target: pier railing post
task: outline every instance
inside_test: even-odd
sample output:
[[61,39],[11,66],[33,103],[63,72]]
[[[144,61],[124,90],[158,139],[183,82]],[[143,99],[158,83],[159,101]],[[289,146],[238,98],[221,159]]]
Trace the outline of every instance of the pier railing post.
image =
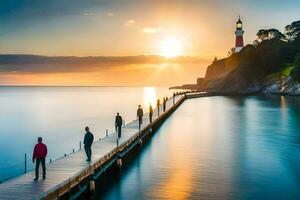
[[27,154],[25,152],[25,161],[24,165],[25,163],[24,169],[24,173],[28,172],[27,171]]
[[106,129],[106,137],[108,137],[108,129]]
[[79,150],[81,150],[81,140],[79,143]]
[[95,193],[95,184],[94,173],[94,169],[91,168],[91,165],[90,168],[90,176],[89,187],[89,191],[90,189],[89,194],[90,198],[88,199],[93,200],[97,199],[96,198]]
[[175,103],[175,95],[173,95],[173,106]]

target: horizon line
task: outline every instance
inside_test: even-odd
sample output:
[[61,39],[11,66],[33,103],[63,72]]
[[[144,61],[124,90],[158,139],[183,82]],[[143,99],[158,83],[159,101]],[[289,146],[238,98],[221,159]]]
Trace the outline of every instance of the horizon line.
[[217,56],[213,55],[209,56],[191,55],[181,55],[174,57],[167,57],[162,55],[156,54],[140,54],[122,55],[49,55],[45,54],[23,53],[0,53],[0,56],[28,56],[47,57],[63,57],[68,58],[72,57],[81,58],[89,58],[96,57],[101,58],[99,57],[106,58],[118,58],[137,57],[143,57],[141,56],[148,57],[158,57],[163,58],[169,60],[180,58],[195,58],[207,60],[213,59],[213,58]]

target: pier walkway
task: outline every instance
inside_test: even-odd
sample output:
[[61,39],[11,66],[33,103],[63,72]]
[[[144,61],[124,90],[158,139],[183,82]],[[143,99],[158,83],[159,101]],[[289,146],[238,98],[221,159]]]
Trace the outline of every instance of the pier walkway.
[[[117,148],[117,134],[113,133],[102,139],[93,143],[92,150],[93,151],[91,163],[86,162],[86,156],[84,150],[80,150],[76,152],[47,164],[47,179],[43,180],[33,181],[34,176],[34,172],[32,171],[18,177],[12,179],[0,184],[0,199],[7,200],[12,199],[16,200],[35,199],[58,199],[74,187],[80,185],[83,180],[88,178],[94,174],[94,170],[101,170],[105,171],[105,167],[102,166],[108,162],[131,144],[138,141],[141,133],[147,129],[151,131],[152,124],[159,123],[160,119],[174,111],[186,98],[183,94],[175,97],[175,102],[174,106],[172,97],[167,102],[167,109],[165,113],[163,113],[161,103],[160,110],[160,118],[157,114],[157,108],[154,109],[153,118],[153,123],[149,126],[149,116],[148,112],[144,114],[143,123],[141,132],[138,131],[138,120],[135,120],[126,125],[122,130],[122,138],[119,140]],[[143,108],[145,112],[149,108]]]

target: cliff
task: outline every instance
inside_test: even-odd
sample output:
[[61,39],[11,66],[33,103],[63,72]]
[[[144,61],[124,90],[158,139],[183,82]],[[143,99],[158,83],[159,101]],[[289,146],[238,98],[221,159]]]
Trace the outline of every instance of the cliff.
[[248,45],[243,48],[241,52],[232,55],[224,59],[216,60],[208,67],[205,78],[205,89],[209,92],[215,92],[223,94],[285,94],[296,95],[300,94],[300,87],[299,83],[300,79],[300,20],[294,23],[294,30],[292,38],[278,33],[279,31],[271,29],[273,37],[264,35],[259,37],[253,45]]

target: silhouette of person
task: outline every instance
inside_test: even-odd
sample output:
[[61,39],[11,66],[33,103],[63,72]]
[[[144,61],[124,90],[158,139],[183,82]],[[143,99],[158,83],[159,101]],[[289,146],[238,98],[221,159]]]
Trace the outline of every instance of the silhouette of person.
[[120,113],[117,113],[117,116],[115,118],[115,128],[118,133],[118,138],[121,138],[121,132],[123,121],[122,117],[118,114]]
[[173,106],[175,103],[175,92],[173,92]]
[[160,99],[158,99],[157,102],[156,107],[157,105],[158,113],[158,117],[160,113]]
[[137,110],[137,114],[139,125],[139,130],[141,130],[141,126],[143,122],[143,108],[142,110],[141,105],[139,105]]
[[38,137],[38,142],[35,146],[34,148],[32,160],[34,164],[35,160],[36,160],[35,175],[35,179],[33,180],[38,180],[39,176],[39,168],[40,162],[42,165],[43,175],[43,179],[46,179],[46,172],[45,159],[47,155],[47,146],[43,143],[42,142],[42,137]]
[[85,131],[86,131],[84,138],[84,143],[83,141],[85,152],[86,152],[87,160],[85,161],[89,161],[87,162],[91,161],[92,151],[91,149],[94,138],[93,134],[90,132],[89,127],[85,127]]
[[152,123],[153,111],[152,105],[150,103],[149,106],[149,117],[150,123]]
[[166,108],[166,98],[163,98],[163,112],[165,112]]

